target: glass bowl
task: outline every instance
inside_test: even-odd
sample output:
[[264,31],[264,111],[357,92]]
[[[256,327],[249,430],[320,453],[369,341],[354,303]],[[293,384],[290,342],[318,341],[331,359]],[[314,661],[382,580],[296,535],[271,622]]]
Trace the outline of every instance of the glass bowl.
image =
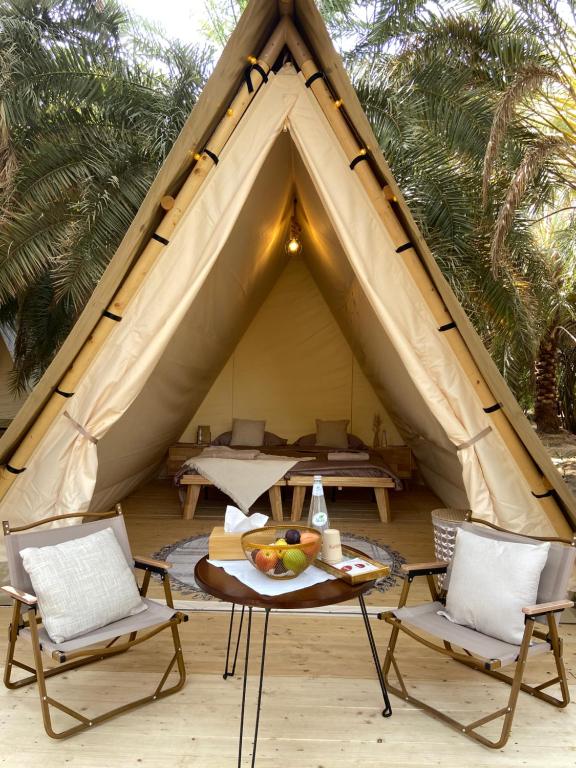
[[280,524],[268,526],[244,533],[241,538],[241,546],[248,561],[260,572],[273,579],[291,579],[297,577],[313,563],[321,547],[321,533],[316,529],[301,525]]

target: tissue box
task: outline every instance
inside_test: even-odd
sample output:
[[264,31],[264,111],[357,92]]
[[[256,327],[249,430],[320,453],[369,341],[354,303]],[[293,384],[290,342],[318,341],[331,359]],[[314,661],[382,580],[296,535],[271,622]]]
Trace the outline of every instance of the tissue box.
[[241,539],[242,533],[226,533],[223,526],[213,528],[210,535],[208,544],[209,548],[209,558],[217,560],[244,560],[245,556],[241,544]]

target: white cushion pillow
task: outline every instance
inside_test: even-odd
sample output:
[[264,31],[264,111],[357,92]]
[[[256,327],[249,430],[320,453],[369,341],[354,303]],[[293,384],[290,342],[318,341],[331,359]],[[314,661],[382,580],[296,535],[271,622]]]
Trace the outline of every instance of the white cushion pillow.
[[521,642],[524,631],[524,615],[521,609],[536,603],[540,576],[548,558],[549,543],[529,544],[495,540],[459,529],[456,536],[455,551],[452,561],[445,610],[437,612],[455,623],[470,627],[490,636],[518,646]]
[[90,535],[52,546],[25,548],[20,552],[25,570],[29,573],[45,628],[52,641],[61,642],[83,634],[146,609],[146,605],[141,599],[134,575],[112,529],[107,528]]
[[230,446],[246,446],[255,447],[264,445],[265,420],[233,419],[233,425],[232,434],[230,442]]

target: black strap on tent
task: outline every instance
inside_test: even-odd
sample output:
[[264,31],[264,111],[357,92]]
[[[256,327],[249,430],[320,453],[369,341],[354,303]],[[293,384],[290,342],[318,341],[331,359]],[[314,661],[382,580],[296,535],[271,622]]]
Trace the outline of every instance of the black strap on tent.
[[444,332],[457,328],[456,322],[452,321],[448,323],[443,325],[438,328],[439,332]]
[[531,492],[534,497],[538,499],[550,497],[553,495],[553,490],[548,490],[543,493],[539,494],[534,492],[534,491]]
[[487,414],[489,414],[497,411],[501,409],[502,407],[500,403],[495,403],[494,405],[487,407],[483,408],[483,411]]
[[305,87],[310,88],[314,81],[318,79],[325,79],[325,74],[323,71],[319,70],[310,76],[305,82]]
[[122,321],[122,317],[113,313],[108,310],[104,310],[102,313],[102,316],[115,321],[118,322]]
[[268,81],[268,75],[258,62],[249,64],[244,71],[244,79],[246,83],[249,93],[254,93],[254,86],[251,79],[251,74],[253,70],[257,70],[266,84]]
[[16,468],[10,465],[11,464],[6,464],[5,467],[8,472],[18,475],[26,470],[26,467],[20,468]]
[[156,233],[155,233],[150,237],[163,245],[167,246],[169,244],[169,240]]
[[412,242],[409,241],[395,249],[397,254],[399,254],[414,247]]
[[55,387],[54,390],[55,393],[65,398],[69,398],[73,396],[75,392],[67,392],[62,390],[58,387]]
[[365,151],[353,158],[349,165],[350,169],[353,170],[359,162],[366,161],[368,160],[368,153]]
[[210,150],[206,148],[202,149],[202,153],[207,155],[213,161],[215,165],[217,165],[219,161],[219,157],[213,152]]

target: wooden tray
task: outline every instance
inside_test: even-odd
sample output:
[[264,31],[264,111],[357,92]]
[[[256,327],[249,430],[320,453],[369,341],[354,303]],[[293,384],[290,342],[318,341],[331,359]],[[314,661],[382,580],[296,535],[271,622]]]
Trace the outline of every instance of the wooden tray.
[[345,572],[325,562],[319,557],[314,561],[313,565],[351,584],[357,584],[362,582],[375,580],[379,578],[388,576],[390,573],[390,567],[373,559],[358,551],[345,545],[342,545],[342,552],[345,559],[360,559],[372,565],[377,567],[377,570],[371,570],[365,573],[361,573],[353,575]]

